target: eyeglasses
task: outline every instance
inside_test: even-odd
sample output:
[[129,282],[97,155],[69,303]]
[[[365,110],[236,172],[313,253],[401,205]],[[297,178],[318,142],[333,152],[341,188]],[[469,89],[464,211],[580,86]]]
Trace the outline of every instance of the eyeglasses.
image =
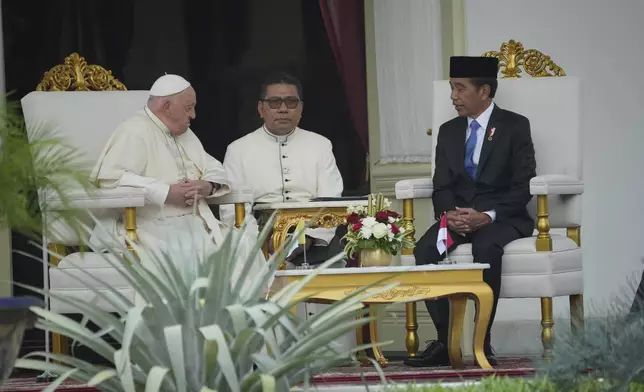
[[279,109],[282,105],[283,102],[288,109],[293,109],[297,108],[298,104],[301,102],[299,98],[295,97],[287,97],[283,98],[279,97],[273,97],[269,98],[260,100],[266,102],[271,109]]

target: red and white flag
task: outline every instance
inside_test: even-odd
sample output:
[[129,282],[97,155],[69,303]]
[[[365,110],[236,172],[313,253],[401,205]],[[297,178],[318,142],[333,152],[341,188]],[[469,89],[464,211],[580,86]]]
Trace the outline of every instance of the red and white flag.
[[438,233],[437,238],[437,242],[436,244],[439,254],[443,254],[453,245],[453,241],[450,234],[448,230],[447,219],[446,214],[443,214],[440,220],[440,224]]

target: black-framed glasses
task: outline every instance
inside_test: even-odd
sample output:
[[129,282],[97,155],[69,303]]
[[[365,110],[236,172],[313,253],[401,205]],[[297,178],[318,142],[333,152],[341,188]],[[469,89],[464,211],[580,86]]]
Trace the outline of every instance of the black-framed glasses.
[[273,97],[262,99],[263,102],[266,102],[271,109],[279,109],[282,105],[283,102],[288,109],[295,109],[301,101],[298,97]]

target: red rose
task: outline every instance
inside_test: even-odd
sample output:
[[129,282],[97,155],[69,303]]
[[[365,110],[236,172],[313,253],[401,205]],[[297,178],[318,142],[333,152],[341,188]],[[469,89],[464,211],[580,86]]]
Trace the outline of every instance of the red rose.
[[360,230],[363,226],[363,224],[359,222],[355,224],[354,224],[352,228],[353,231],[356,232]]
[[392,224],[391,227],[391,231],[394,235],[399,233],[399,228],[395,225]]
[[395,219],[399,218],[400,215],[394,211],[389,210],[388,212],[387,210],[388,216],[389,216]]
[[387,212],[381,211],[382,212],[377,212],[375,217],[378,222],[383,223],[388,223],[388,220],[389,216]]
[[351,213],[347,218],[347,223],[352,224],[356,224],[360,222],[360,217],[355,213]]

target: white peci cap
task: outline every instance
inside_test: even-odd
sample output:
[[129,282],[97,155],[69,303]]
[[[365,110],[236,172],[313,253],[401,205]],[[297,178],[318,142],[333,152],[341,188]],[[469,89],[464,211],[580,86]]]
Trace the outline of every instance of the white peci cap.
[[150,96],[164,97],[174,95],[179,93],[187,89],[191,85],[187,80],[180,76],[172,74],[166,74],[157,79],[152,86],[149,91]]

